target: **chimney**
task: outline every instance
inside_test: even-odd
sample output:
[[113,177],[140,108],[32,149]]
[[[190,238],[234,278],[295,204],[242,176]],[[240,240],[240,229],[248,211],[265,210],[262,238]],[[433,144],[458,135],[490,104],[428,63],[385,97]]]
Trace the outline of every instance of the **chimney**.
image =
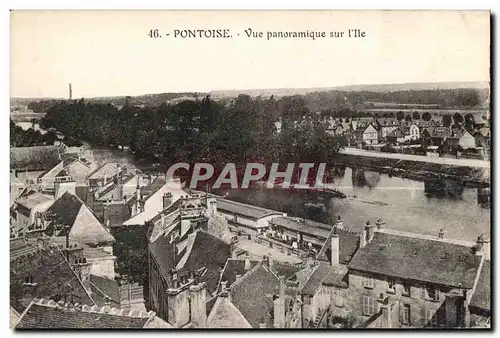
[[378,230],[383,229],[384,223],[385,225],[385,221],[382,219],[378,219],[376,223],[376,226]]
[[266,255],[264,255],[263,258],[262,262],[264,263],[262,264],[268,267],[269,267],[269,257]]
[[85,289],[89,294],[92,292],[91,287],[91,282],[90,278],[91,272],[91,268],[92,264],[87,262],[85,258],[83,258],[83,262],[78,264],[79,274],[80,279]]
[[484,234],[483,234],[478,237],[476,241],[476,245],[474,247],[476,256],[481,256],[485,255],[488,259],[489,257],[489,241]]
[[238,281],[241,277],[241,275],[240,274],[236,274],[235,279],[235,281]]
[[335,233],[331,236],[331,265],[334,266],[338,265],[340,263],[339,260],[339,235]]
[[274,300],[274,328],[284,328],[285,326],[285,284],[284,277],[280,275],[279,280],[279,297]]
[[360,242],[359,246],[360,248],[364,248],[366,246],[366,242],[367,232],[365,228],[364,227],[360,235]]
[[195,285],[190,286],[190,290],[191,304],[190,308],[191,310],[191,320],[194,325],[198,328],[204,328],[206,325],[207,316],[206,309],[206,284],[203,282]]
[[375,226],[368,221],[367,221],[365,225],[366,233],[366,243],[368,243],[373,239],[375,231]]
[[340,215],[339,214],[335,223],[335,227],[342,229],[344,227],[343,225],[343,221]]
[[109,202],[105,201],[103,203],[103,222],[106,227],[108,227],[109,219],[108,203]]
[[391,311],[392,306],[389,303],[389,297],[387,296],[383,297],[385,296],[382,292],[377,300],[381,313],[381,328],[392,328]]
[[247,271],[251,269],[251,265],[249,255],[250,254],[246,253],[244,263],[244,267],[245,271]]
[[259,327],[260,329],[264,329],[266,328],[266,324],[264,319],[262,316],[260,323],[259,322]]
[[168,192],[163,195],[163,209],[165,209],[172,204],[172,201],[173,197],[172,193]]
[[438,238],[442,240],[443,238],[444,240],[444,236],[445,234],[444,229],[441,228],[438,233]]

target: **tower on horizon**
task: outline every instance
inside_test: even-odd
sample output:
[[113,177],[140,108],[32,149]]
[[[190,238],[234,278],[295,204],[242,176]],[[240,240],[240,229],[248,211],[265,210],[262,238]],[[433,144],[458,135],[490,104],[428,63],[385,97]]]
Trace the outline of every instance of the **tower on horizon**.
[[72,86],[70,82],[69,85],[69,100],[72,100]]

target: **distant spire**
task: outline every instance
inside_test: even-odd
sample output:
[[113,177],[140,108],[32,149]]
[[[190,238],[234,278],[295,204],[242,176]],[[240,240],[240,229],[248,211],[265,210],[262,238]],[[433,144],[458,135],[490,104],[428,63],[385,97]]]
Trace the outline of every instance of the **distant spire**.
[[72,100],[72,86],[70,82],[69,85],[69,100]]

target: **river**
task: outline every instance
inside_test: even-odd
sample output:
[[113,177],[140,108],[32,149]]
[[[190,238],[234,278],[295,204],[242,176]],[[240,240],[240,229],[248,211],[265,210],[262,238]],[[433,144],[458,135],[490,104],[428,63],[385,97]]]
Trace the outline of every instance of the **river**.
[[[397,230],[415,232],[428,235],[437,235],[440,228],[445,229],[445,236],[457,239],[474,240],[482,233],[490,235],[491,210],[489,204],[484,202],[484,197],[489,195],[489,189],[467,188],[454,180],[443,180],[438,186],[425,182],[395,177],[375,172],[344,167],[336,168],[332,184],[347,195],[346,199],[324,197],[307,191],[292,191],[281,189],[256,188],[241,190],[219,190],[218,193],[228,193],[227,198],[286,212],[290,215],[309,218],[333,224],[335,217],[339,214],[344,218],[344,226],[360,230],[368,219],[372,221],[382,218],[386,221],[386,227]],[[147,170],[152,165],[145,161],[137,161],[132,154],[125,151],[93,148],[95,160],[101,161],[105,160],[110,162],[133,163],[140,169]]]

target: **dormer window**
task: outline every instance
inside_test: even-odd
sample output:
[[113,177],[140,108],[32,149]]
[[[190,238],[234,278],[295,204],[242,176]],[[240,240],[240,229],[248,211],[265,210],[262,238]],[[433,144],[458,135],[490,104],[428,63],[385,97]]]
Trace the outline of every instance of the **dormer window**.
[[28,286],[35,286],[37,285],[34,281],[32,276],[27,276],[24,278],[24,282],[23,285]]
[[427,298],[434,301],[438,301],[439,299],[439,290],[436,289],[432,287],[427,287],[426,290],[426,294]]
[[395,293],[396,291],[396,281],[394,279],[390,278],[387,280],[388,286],[387,292],[390,293]]

